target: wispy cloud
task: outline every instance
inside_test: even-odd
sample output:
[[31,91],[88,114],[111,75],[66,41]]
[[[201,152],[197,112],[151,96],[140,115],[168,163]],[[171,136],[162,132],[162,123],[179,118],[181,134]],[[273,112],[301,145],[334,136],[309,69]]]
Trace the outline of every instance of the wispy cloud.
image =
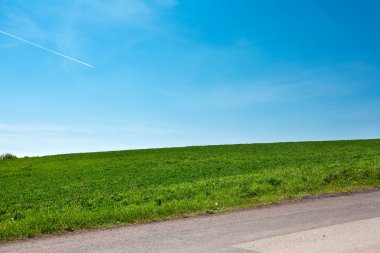
[[178,1],[176,0],[156,0],[157,3],[171,8],[177,5],[178,3]]
[[47,124],[22,123],[18,124],[0,124],[0,153],[11,152],[21,156],[26,155],[41,155],[63,153],[101,151],[107,150],[130,149],[153,147],[152,140],[157,140],[157,147],[163,144],[168,135],[178,134],[179,128],[152,124],[148,125],[134,124],[119,124],[118,126],[102,125],[91,125],[87,126],[71,125],[57,125]]
[[60,134],[91,134],[118,133],[127,134],[150,135],[164,135],[172,133],[176,131],[176,129],[172,127],[165,126],[161,126],[132,124],[120,126],[109,126],[105,125],[89,126],[62,125],[41,124],[0,124],[0,133],[3,132],[18,134]]
[[[175,6],[176,1],[165,0],[149,2],[141,0],[114,0],[106,1],[96,0],[92,1],[80,0],[73,0],[62,2],[46,2],[41,10],[41,4],[36,2],[14,1],[1,1],[0,10],[3,16],[2,24],[0,29],[10,34],[14,34],[28,41],[51,48],[77,58],[88,58],[89,53],[88,49],[91,44],[91,40],[97,40],[100,38],[106,38],[115,32],[109,29],[116,29],[118,33],[122,30],[126,31],[135,29],[136,31],[147,30],[151,33],[161,33],[162,31],[160,24],[160,15],[162,8],[171,8]],[[134,32],[132,38],[135,42],[138,35]]]
[[[291,102],[307,101],[314,99],[325,99],[340,98],[354,94],[358,90],[362,90],[364,86],[370,86],[375,84],[378,79],[378,69],[373,66],[364,65],[352,63],[337,64],[339,65],[310,69],[302,69],[295,73],[288,74],[280,72],[276,77],[264,79],[239,81],[228,83],[219,83],[205,87],[199,86],[178,86],[162,92],[168,97],[183,105],[193,107],[245,107],[257,104],[279,104]],[[366,76],[366,81],[363,80],[363,76]],[[372,78],[373,74],[377,77]]]
[[122,0],[117,0],[105,1],[97,0],[91,1],[81,0],[74,2],[75,9],[73,10],[75,15],[69,14],[71,20],[75,19],[79,19],[85,22],[97,23],[117,21],[120,22],[128,22],[136,24],[146,21],[146,19],[150,18],[154,13],[153,9],[149,5],[143,1],[139,0],[130,0],[126,1]]

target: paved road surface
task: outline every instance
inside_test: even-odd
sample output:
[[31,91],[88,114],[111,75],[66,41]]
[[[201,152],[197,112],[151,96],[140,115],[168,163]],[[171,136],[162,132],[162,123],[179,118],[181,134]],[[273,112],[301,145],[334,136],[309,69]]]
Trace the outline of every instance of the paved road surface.
[[0,245],[0,252],[24,253],[63,252],[135,252],[190,252],[275,253],[326,253],[330,252],[339,253],[380,253],[380,190],[364,193],[358,193],[353,195],[305,200],[295,203],[207,216],[203,216],[137,225],[126,226],[108,230],[101,230],[70,234],[65,236],[56,236],[39,239],[8,243]]

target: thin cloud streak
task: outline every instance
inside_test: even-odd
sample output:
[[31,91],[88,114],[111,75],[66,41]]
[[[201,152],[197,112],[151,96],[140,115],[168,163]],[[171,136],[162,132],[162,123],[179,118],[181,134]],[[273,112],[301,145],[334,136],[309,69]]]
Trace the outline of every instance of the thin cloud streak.
[[11,37],[16,39],[34,46],[44,50],[52,53],[70,60],[81,64],[91,68],[93,68],[93,66],[89,64],[74,58],[68,56],[55,51],[42,46],[36,44],[32,42],[26,40],[14,35],[8,33],[0,30],[0,33]]

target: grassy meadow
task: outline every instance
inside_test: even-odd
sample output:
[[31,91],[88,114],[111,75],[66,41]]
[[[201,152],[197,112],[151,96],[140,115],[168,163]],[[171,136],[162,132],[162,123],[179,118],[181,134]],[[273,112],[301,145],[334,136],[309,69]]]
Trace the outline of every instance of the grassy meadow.
[[205,213],[271,204],[286,199],[324,193],[341,192],[359,189],[380,187],[380,140],[359,140],[352,141],[312,142],[228,145],[138,150],[60,155],[29,158],[0,160],[0,241],[4,241],[89,228],[109,227],[113,225],[140,222]]

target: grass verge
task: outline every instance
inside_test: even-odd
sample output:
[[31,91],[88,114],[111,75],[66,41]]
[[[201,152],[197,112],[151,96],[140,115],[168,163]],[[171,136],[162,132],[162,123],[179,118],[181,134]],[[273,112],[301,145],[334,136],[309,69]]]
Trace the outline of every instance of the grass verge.
[[361,140],[355,141],[314,142],[263,144],[229,145],[124,151],[63,155],[7,160],[0,160],[0,241],[11,240],[89,228],[107,227],[114,225],[148,221],[208,212],[212,212],[277,203],[284,199],[326,193],[344,192],[353,190],[380,187],[380,140]]

